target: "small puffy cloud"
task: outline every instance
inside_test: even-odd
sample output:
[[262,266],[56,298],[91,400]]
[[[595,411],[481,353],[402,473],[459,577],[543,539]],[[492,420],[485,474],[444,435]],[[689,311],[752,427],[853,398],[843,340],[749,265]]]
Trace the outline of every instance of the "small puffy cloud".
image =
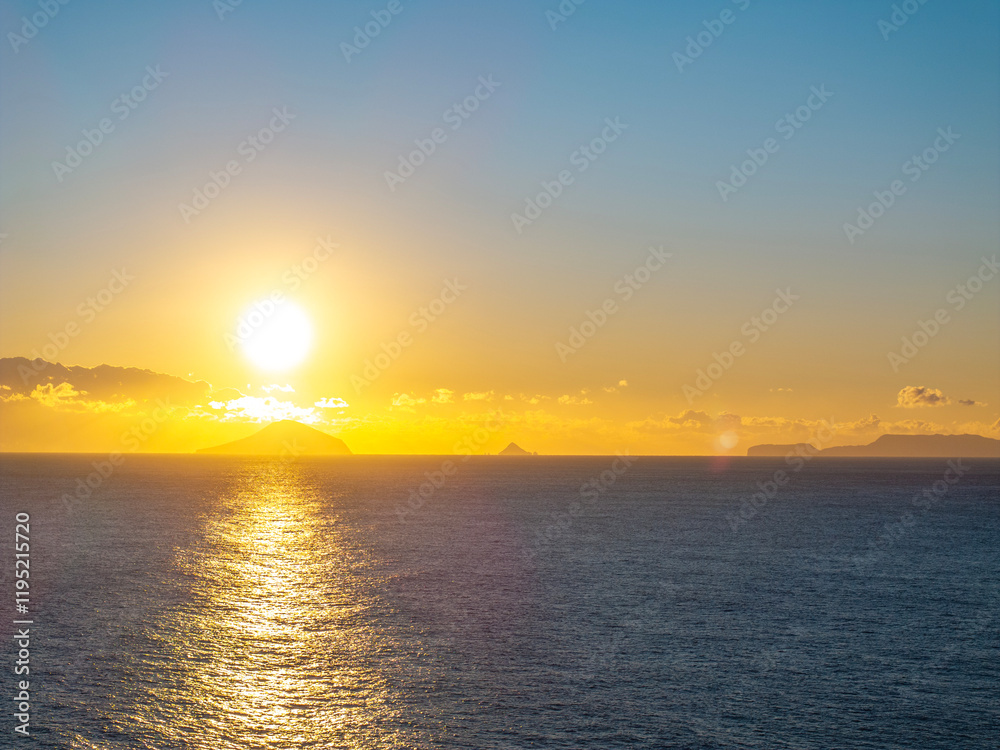
[[768,392],[777,393],[789,393],[793,392],[793,389],[780,387],[778,388],[770,388]]
[[341,398],[324,398],[314,403],[314,407],[321,409],[344,409],[349,407],[349,404]]
[[266,393],[270,393],[274,391],[289,393],[294,392],[294,388],[290,385],[286,384],[287,385],[270,384],[272,385],[268,385],[262,386],[262,390]]
[[530,405],[536,405],[540,403],[544,400],[546,400],[550,397],[537,394],[533,396],[528,396],[524,394],[519,394],[520,399],[524,402]]
[[445,388],[440,388],[435,390],[431,400],[434,403],[442,404],[453,403],[454,392],[452,390]]
[[962,399],[957,402],[961,405],[966,406],[987,406],[986,403],[970,399]]
[[628,387],[628,383],[627,380],[623,379],[618,382],[619,387]]
[[413,411],[413,407],[416,405],[426,403],[426,399],[422,398],[415,398],[406,393],[395,393],[391,403],[391,408]]
[[491,401],[495,394],[493,390],[486,392],[477,392],[465,393],[463,396],[463,400],[468,401]]
[[904,408],[911,408],[934,407],[947,405],[952,402],[940,390],[923,386],[907,386],[900,390],[897,396],[897,406]]
[[594,403],[584,396],[563,395],[558,398],[558,403],[562,405],[570,405],[575,406],[588,405]]

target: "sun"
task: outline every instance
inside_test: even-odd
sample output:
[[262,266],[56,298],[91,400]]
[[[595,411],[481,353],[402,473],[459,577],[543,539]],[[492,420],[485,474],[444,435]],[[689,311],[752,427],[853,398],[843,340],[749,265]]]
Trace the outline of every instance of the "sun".
[[299,305],[287,300],[276,302],[269,299],[255,302],[240,320],[241,334],[241,347],[245,356],[259,369],[273,372],[289,370],[302,362],[308,355],[312,347],[313,329],[308,315]]

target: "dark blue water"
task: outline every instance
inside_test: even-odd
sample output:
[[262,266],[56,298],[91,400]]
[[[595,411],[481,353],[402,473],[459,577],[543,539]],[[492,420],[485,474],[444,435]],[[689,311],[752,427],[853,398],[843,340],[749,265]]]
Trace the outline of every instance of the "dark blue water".
[[[59,748],[809,748],[995,748],[1000,746],[1000,461],[966,461],[948,475],[945,460],[813,460],[755,506],[749,499],[786,464],[781,460],[558,458],[458,460],[455,474],[437,475],[445,459],[361,457],[288,461],[134,455],[69,510],[59,498],[90,472],[92,457],[3,456],[1,515],[13,538],[15,512],[31,514],[31,741],[13,734],[13,648],[1,681],[0,746]],[[2,584],[9,593],[1,632],[9,637],[13,618],[13,552],[9,543]]]

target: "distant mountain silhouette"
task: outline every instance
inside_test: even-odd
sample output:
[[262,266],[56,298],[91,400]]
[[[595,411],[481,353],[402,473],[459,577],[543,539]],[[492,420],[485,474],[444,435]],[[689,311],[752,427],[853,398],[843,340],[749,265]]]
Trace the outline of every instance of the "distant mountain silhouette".
[[278,455],[287,456],[310,455],[352,455],[351,451],[343,441],[299,422],[287,420],[270,423],[252,436],[214,447],[201,449],[196,453],[209,454],[240,455]]
[[814,455],[818,453],[818,449],[807,443],[798,443],[794,444],[763,444],[750,447],[747,451],[747,456],[783,457],[790,454],[803,455]]
[[784,456],[795,451],[797,445],[806,446],[806,450],[820,457],[911,457],[934,458],[1000,458],[1000,440],[977,435],[882,435],[872,443],[865,445],[832,447],[818,451],[810,444],[780,445],[759,445],[748,448],[747,456]]
[[504,456],[525,456],[536,455],[523,449],[519,446],[512,442],[497,455]]

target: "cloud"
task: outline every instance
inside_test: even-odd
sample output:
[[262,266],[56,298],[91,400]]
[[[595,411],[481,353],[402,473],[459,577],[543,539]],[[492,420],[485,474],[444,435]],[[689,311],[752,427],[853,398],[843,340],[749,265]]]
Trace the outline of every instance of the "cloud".
[[524,394],[519,394],[520,399],[524,402],[530,405],[536,405],[540,403],[544,400],[548,400],[550,397],[538,394],[532,396],[528,396]]
[[29,396],[22,393],[14,392],[10,386],[4,385],[0,385],[0,402],[4,403],[29,400]]
[[452,390],[444,388],[440,388],[435,390],[431,400],[434,403],[442,404],[453,403],[454,392]]
[[917,419],[907,419],[884,425],[885,432],[893,434],[933,434],[948,433],[951,431],[947,427],[941,424]]
[[718,417],[715,424],[716,429],[728,431],[735,430],[742,426],[742,418],[738,415],[726,413],[722,413]]
[[289,393],[296,391],[292,386],[287,384],[285,385],[271,384],[273,385],[266,385],[262,386],[262,390],[266,393],[270,393],[273,391],[277,391]]
[[770,388],[768,392],[777,393],[789,393],[793,392],[793,389],[789,388],[777,387],[779,388]]
[[37,385],[29,396],[45,406],[49,406],[54,408],[65,405],[83,403],[78,397],[82,395],[79,391],[75,390],[71,384],[64,382],[56,386],[51,384]]
[[978,401],[969,399],[962,399],[957,402],[961,405],[966,406],[987,406],[987,404],[983,402]]
[[321,409],[344,409],[349,407],[349,404],[341,398],[324,398],[314,403],[314,407]]
[[[110,402],[97,399],[85,398],[86,392],[77,391],[73,386],[64,382],[57,385],[49,384],[35,386],[29,397],[43,406],[54,409],[63,410],[83,411],[96,413],[119,412],[134,406],[136,402],[131,399],[122,399],[118,401]],[[13,398],[5,400],[17,400]]]
[[658,418],[652,416],[640,421],[630,422],[627,426],[643,433],[676,432],[682,430],[702,431],[705,427],[713,424],[715,419],[706,412],[690,410],[686,410],[675,417],[665,416]]
[[226,402],[214,401],[210,402],[210,407],[224,412],[221,416],[222,421],[239,421],[268,422],[282,420],[292,420],[312,424],[321,421],[313,407],[302,408],[288,401],[281,401],[272,396],[264,397],[243,396]]
[[569,395],[563,395],[558,398],[558,403],[562,405],[572,405],[574,406],[589,405],[593,403],[591,400],[585,397],[581,397]]
[[426,399],[422,398],[415,398],[406,393],[395,393],[391,404],[391,408],[400,409],[410,411],[414,411],[413,406],[420,404],[426,403]]
[[210,401],[224,402],[241,398],[245,396],[245,394],[235,388],[222,388],[220,389],[212,389],[206,398]]
[[475,392],[465,393],[463,396],[463,400],[468,401],[491,401],[495,394],[493,390],[485,392]]
[[65,383],[79,394],[87,394],[87,401],[99,401],[109,404],[117,404],[130,399],[140,403],[161,398],[177,405],[194,406],[205,401],[211,391],[211,385],[203,381],[190,381],[177,377],[140,369],[102,365],[92,368],[77,366],[69,367],[39,359],[31,360],[22,357],[0,358],[0,384],[8,387],[12,393],[18,393],[28,396],[38,388],[58,387]]
[[[696,436],[714,439],[721,435],[730,433],[740,436],[741,441],[748,438],[760,442],[793,442],[810,440],[819,430],[827,430],[833,419],[792,419],[774,416],[745,416],[724,412],[714,415],[707,412],[688,409],[674,416],[652,416],[643,420],[628,423],[626,427],[642,435],[662,435],[678,439],[688,436]],[[866,429],[878,424],[878,417],[862,420]],[[843,426],[837,425],[837,432],[842,431]],[[721,445],[727,450],[732,446]]]
[[872,414],[865,418],[851,422],[838,424],[839,431],[846,432],[859,432],[864,433],[880,429],[882,425],[882,420],[876,415]]
[[936,407],[950,404],[951,400],[944,395],[941,390],[922,386],[907,386],[900,390],[897,396],[897,406],[904,408]]

